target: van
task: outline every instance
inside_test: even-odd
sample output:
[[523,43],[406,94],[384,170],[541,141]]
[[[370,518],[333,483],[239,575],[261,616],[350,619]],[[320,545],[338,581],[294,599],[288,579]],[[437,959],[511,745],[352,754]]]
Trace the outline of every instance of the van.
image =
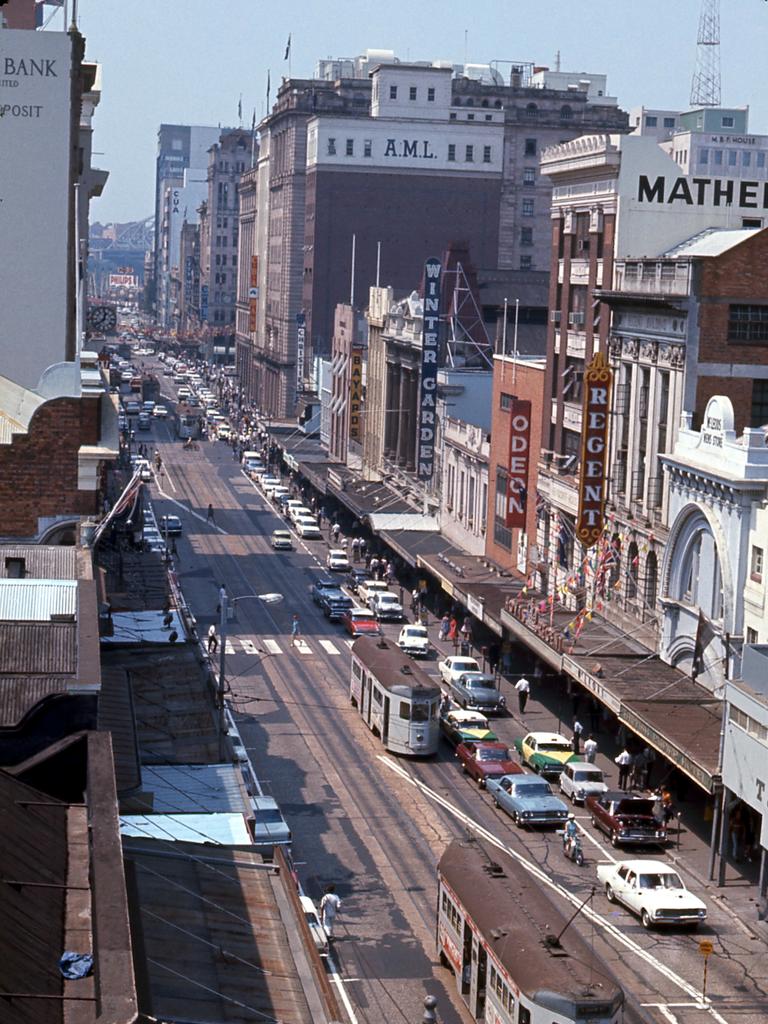
[[149,430],[151,426],[151,414],[147,412],[143,411],[139,413],[137,426],[139,430]]

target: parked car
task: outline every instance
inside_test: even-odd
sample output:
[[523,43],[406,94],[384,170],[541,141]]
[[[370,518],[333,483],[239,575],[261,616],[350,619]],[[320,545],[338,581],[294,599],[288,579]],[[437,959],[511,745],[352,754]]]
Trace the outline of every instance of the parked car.
[[125,402],[125,412],[127,416],[138,416],[141,412],[141,406],[139,402],[135,400],[130,400]]
[[153,478],[152,471],[148,461],[142,458],[136,458],[133,462],[134,470],[138,470],[140,478],[143,482],[151,482]]
[[525,827],[536,825],[563,825],[568,813],[566,804],[555,796],[549,784],[537,775],[517,774],[488,779],[487,788],[496,805],[509,814],[515,824]]
[[232,433],[230,426],[226,423],[218,423],[216,427],[216,435],[218,439],[227,442],[231,439]]
[[361,601],[370,606],[373,595],[378,592],[383,592],[388,590],[388,584],[384,581],[368,579],[361,582],[358,586],[357,594]]
[[372,594],[370,602],[370,606],[376,618],[382,621],[401,621],[404,616],[404,612],[403,607],[396,594],[386,590]]
[[532,732],[523,737],[515,740],[515,746],[521,758],[522,762],[547,779],[553,781],[558,779],[562,770],[562,766],[570,761],[580,759],[573,752],[571,744],[568,739],[560,734],[541,732]]
[[292,515],[293,511],[297,509],[304,509],[303,501],[290,497],[280,503],[284,514],[290,519],[292,520],[293,516]]
[[451,695],[464,709],[475,709],[488,714],[496,714],[502,712],[506,705],[506,699],[500,692],[495,677],[481,672],[470,671],[462,673],[458,678],[449,683]]
[[569,797],[572,803],[584,803],[588,795],[599,795],[606,792],[608,788],[605,782],[602,770],[592,763],[581,761],[571,761],[564,766],[559,778],[559,786],[561,793]]
[[281,483],[274,485],[270,485],[264,488],[265,495],[271,500],[276,501],[283,495],[290,494],[290,489]]
[[707,909],[704,902],[688,890],[677,872],[663,862],[651,860],[631,860],[600,864],[597,868],[597,875],[609,902],[619,902],[639,916],[644,927],[649,929],[656,925],[691,925],[695,928],[707,918]]
[[325,576],[315,579],[310,589],[311,596],[315,604],[320,605],[323,593],[329,590],[340,590],[340,588],[338,580],[330,577]]
[[293,550],[293,542],[291,533],[287,530],[274,530],[270,540],[272,548],[276,550]]
[[329,570],[333,571],[344,572],[349,570],[350,566],[346,551],[342,549],[331,549],[326,558],[326,565]]
[[149,400],[145,400],[142,405],[142,411],[152,415],[155,407],[156,402]]
[[345,581],[347,586],[353,593],[357,594],[359,586],[365,581],[372,579],[370,571],[364,568],[353,567],[350,570]]
[[341,620],[345,629],[352,637],[356,637],[364,635],[381,635],[381,628],[378,622],[368,608],[350,607],[346,611]]
[[457,681],[461,675],[470,672],[480,672],[480,666],[474,658],[462,656],[449,656],[437,664],[443,681],[450,686],[452,682]]
[[667,842],[666,826],[653,815],[654,800],[647,797],[622,791],[607,791],[603,794],[587,797],[586,806],[590,813],[592,824],[608,835],[614,848],[622,845],[663,844]]
[[161,533],[165,536],[174,537],[182,535],[182,523],[179,517],[175,515],[161,515],[159,522],[159,526]]
[[325,616],[331,621],[341,621],[348,610],[353,606],[353,600],[339,589],[323,591],[320,601],[320,606]]
[[137,426],[139,430],[151,430],[151,414],[142,410],[138,416]]
[[440,728],[445,737],[452,745],[457,746],[462,743],[496,741],[499,737],[490,729],[487,719],[480,712],[458,709],[453,709],[440,717]]
[[469,741],[458,745],[456,755],[460,762],[463,771],[477,781],[482,789],[485,785],[488,778],[510,774],[523,774],[523,768],[516,762],[512,760],[512,755],[506,744],[498,741]]
[[322,536],[321,532],[314,517],[301,517],[296,523],[296,529],[300,537],[304,539],[316,539]]
[[291,845],[291,831],[284,819],[274,798],[266,796],[253,796],[251,800],[254,814],[253,827],[254,845],[262,847],[273,847],[277,845]]
[[162,404],[156,404],[153,410],[153,416],[157,418],[166,418],[168,415],[168,410],[166,406]]
[[402,627],[398,639],[397,644],[400,649],[413,657],[428,657],[430,650],[430,643],[427,630],[425,626],[417,624],[408,624]]
[[300,900],[302,911],[316,949],[321,957],[329,955],[329,942],[327,933],[321,921],[320,916],[312,900],[307,895],[300,895]]
[[262,490],[266,492],[268,488],[281,485],[282,483],[281,479],[268,473],[263,473],[255,476],[256,481]]
[[289,505],[289,514],[295,523],[300,518],[311,518],[316,521],[316,517],[309,508],[302,504],[297,505]]

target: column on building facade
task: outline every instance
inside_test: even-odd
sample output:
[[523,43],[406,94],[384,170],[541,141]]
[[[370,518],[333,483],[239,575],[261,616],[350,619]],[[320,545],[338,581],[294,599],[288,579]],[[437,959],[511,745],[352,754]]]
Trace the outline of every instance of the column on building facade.
[[407,391],[408,403],[408,427],[406,453],[406,469],[410,472],[415,472],[416,462],[418,395],[418,373],[412,369],[407,373],[408,385]]
[[384,447],[384,458],[391,461],[396,458],[397,442],[398,408],[399,396],[399,366],[387,361],[386,366],[386,380],[384,396],[384,422],[385,426]]
[[409,394],[408,371],[400,366],[399,383],[399,399],[397,405],[397,421],[398,425],[397,442],[397,466],[404,469],[407,463],[408,445],[408,439],[410,423],[409,406]]

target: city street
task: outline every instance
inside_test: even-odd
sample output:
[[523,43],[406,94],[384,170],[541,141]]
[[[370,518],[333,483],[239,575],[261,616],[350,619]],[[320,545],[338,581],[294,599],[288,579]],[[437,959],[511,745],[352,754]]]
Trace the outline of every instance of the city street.
[[[439,966],[434,947],[436,862],[447,842],[470,832],[532,864],[566,914],[574,913],[596,884],[595,863],[621,857],[591,826],[585,809],[577,809],[587,861],[581,870],[563,858],[557,834],[522,831],[459,771],[451,748],[443,742],[435,760],[417,762],[389,755],[363,724],[348,700],[349,642],[339,626],[328,623],[309,597],[310,582],[323,568],[327,542],[295,540],[293,552],[272,552],[268,534],[285,524],[222,442],[202,442],[199,451],[183,451],[167,423],[153,422],[152,440],[164,458],[164,475],[151,489],[157,512],[179,514],[184,533],[177,541],[179,579],[203,635],[217,619],[218,588],[223,584],[237,605],[227,641],[226,674],[229,697],[261,785],[277,800],[294,834],[293,851],[300,882],[315,900],[333,882],[343,902],[333,956],[353,1021],[419,1020],[425,993],[437,995],[440,1020],[467,1020],[447,971]],[[685,870],[684,846],[677,865],[690,889],[706,898],[710,917],[700,931],[647,932],[626,910],[610,904],[598,890],[574,924],[612,967],[633,1005],[627,1018],[693,1024],[714,1019],[719,1024],[746,1024],[763,1020],[768,970],[760,943],[735,918],[709,896]],[[522,722],[510,713],[492,722],[500,738],[510,743],[529,728],[557,729],[557,717],[534,697]],[[707,1003],[701,1004],[704,959],[698,949],[701,938],[712,939],[715,951],[708,961]],[[238,599],[266,591],[284,594],[280,605]],[[301,636],[294,645],[290,638],[292,614],[300,616]],[[214,505],[215,523],[205,523],[208,503]],[[436,659],[427,662],[427,671],[437,677]],[[399,626],[385,625],[387,635],[395,634]]]

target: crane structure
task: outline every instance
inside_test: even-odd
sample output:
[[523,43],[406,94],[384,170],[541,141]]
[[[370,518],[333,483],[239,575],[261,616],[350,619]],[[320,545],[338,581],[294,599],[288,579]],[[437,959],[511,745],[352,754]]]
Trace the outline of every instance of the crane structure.
[[702,0],[697,39],[697,55],[691,90],[690,103],[692,108],[721,106],[720,40],[720,0]]

